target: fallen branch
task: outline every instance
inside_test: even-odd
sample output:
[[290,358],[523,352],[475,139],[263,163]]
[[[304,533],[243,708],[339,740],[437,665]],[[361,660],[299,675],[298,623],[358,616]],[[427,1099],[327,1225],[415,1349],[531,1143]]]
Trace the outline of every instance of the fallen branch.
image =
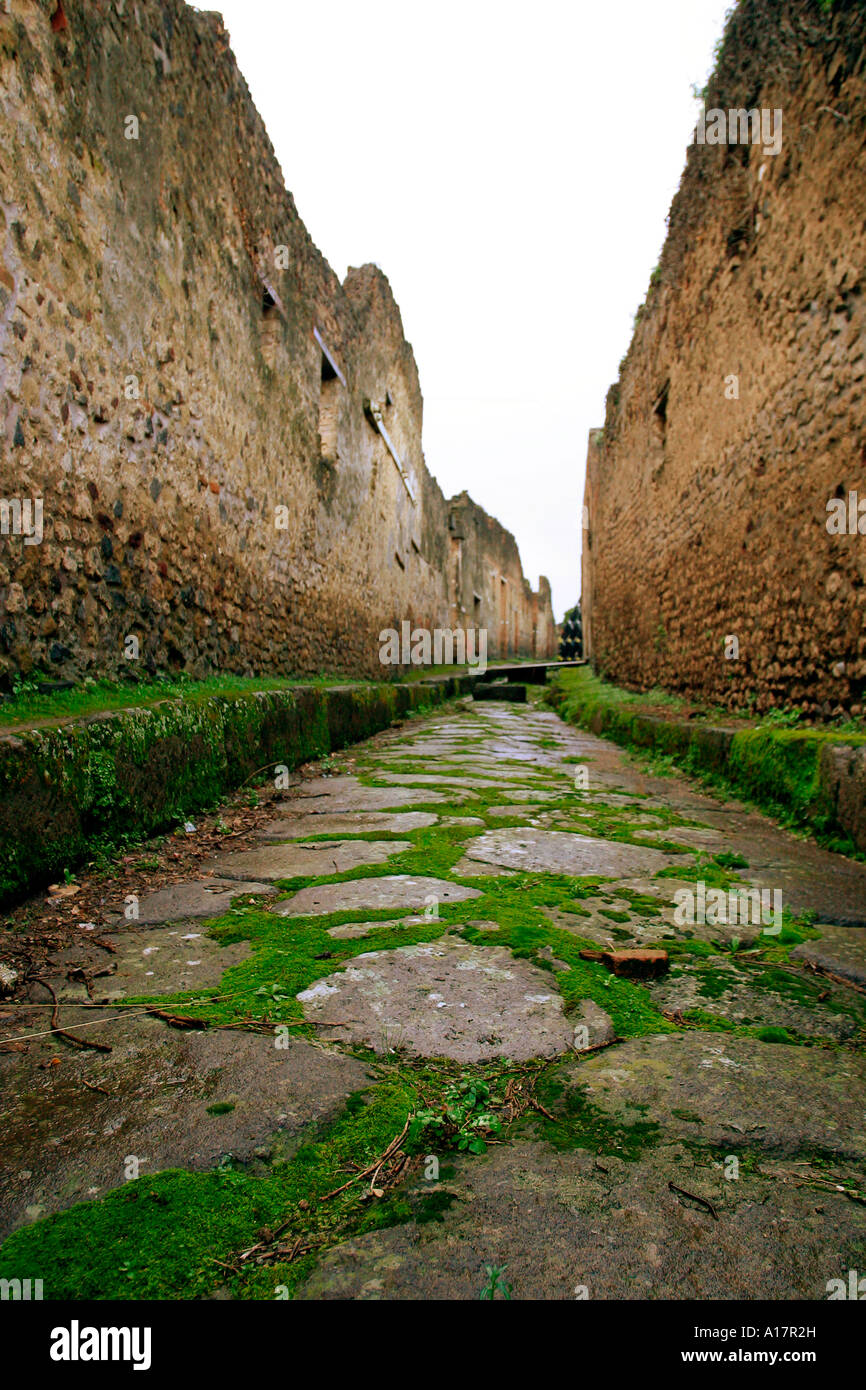
[[623,1038],[619,1037],[614,1038],[587,1048],[575,1049],[576,1055],[581,1056],[585,1056],[605,1050],[609,1047],[627,1041]]
[[85,1079],[83,1079],[83,1085],[88,1089],[95,1092],[99,1092],[107,1096],[111,1095],[104,1087],[90,1083]]
[[709,1211],[714,1220],[718,1221],[718,1215],[714,1206],[709,1200],[691,1193],[669,1181],[669,1190],[684,1197],[696,1202]]
[[59,1027],[59,1002],[53,988],[49,982],[41,977],[31,977],[32,982],[42,984],[51,994],[53,1004],[50,1028],[53,1033],[78,1047],[95,1050],[106,1053],[112,1053],[112,1047],[107,1044],[80,1038]]
[[399,1147],[408,1132],[413,1115],[410,1115],[407,1119],[402,1131],[394,1138],[380,1157],[362,1171],[354,1175],[349,1181],[325,1195],[320,1201],[324,1202],[344,1191],[360,1179],[380,1170],[389,1157],[393,1155]]
[[534,1097],[530,1095],[529,1100],[529,1105],[533,1108],[541,1113],[553,1123],[557,1122],[555,1117]]
[[147,1007],[144,1012],[166,1022],[170,1026],[185,1030],[203,1030],[209,1027],[208,1020],[196,1019],[172,1014],[154,1007]]

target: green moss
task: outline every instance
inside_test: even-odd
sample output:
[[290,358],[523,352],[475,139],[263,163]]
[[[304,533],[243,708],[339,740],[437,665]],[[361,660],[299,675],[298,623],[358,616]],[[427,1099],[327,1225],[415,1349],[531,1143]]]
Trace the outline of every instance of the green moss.
[[[0,1248],[0,1277],[42,1277],[46,1299],[196,1299],[224,1283],[235,1296],[274,1297],[275,1286],[289,1278],[289,1268],[277,1266],[265,1274],[226,1271],[240,1250],[256,1243],[259,1230],[290,1222],[291,1231],[323,1246],[347,1230],[358,1231],[396,1218],[389,1205],[371,1215],[357,1202],[360,1189],[350,1190],[324,1205],[320,1198],[346,1181],[345,1161],[370,1163],[400,1131],[417,1098],[417,1086],[410,1075],[388,1078],[370,1094],[369,1103],[349,1108],[322,1138],[312,1135],[288,1163],[276,1165],[265,1178],[229,1169],[196,1174],[172,1170],[126,1184],[97,1201],[85,1203],[14,1232]],[[294,1284],[303,1272],[292,1267],[291,1280]]]
[[796,1040],[786,1028],[777,1026],[763,1026],[755,1029],[753,1034],[758,1040],[768,1043],[792,1043]]
[[[558,672],[546,698],[565,720],[609,737],[628,748],[651,753],[656,771],[660,760],[696,776],[724,794],[744,798],[781,819],[786,825],[808,828],[822,842],[841,852],[858,854],[847,832],[838,824],[833,798],[821,777],[821,751],[827,743],[861,746],[866,742],[862,724],[841,729],[787,727],[789,721],[778,717],[755,724],[729,712],[710,711],[692,720],[681,717],[684,703],[655,691],[640,696],[609,684],[583,669]],[[715,726],[707,721],[722,716],[726,727]]]
[[561,1067],[550,1070],[539,1082],[536,1089],[540,1100],[553,1119],[537,1113],[532,1115],[531,1123],[551,1146],[560,1150],[585,1149],[598,1154],[610,1154],[628,1160],[636,1160],[648,1148],[658,1143],[662,1136],[660,1127],[654,1120],[636,1119],[632,1120],[612,1116],[598,1108],[589,1100],[584,1086],[571,1084]]
[[226,792],[279,765],[291,768],[376,732],[426,698],[445,699],[453,693],[451,682],[439,686],[415,687],[388,685],[343,687],[303,686],[209,694],[205,690],[153,704],[119,710],[101,719],[28,730],[0,745],[0,904],[61,875],[64,870],[168,828],[190,814],[214,806]]
[[18,682],[12,695],[0,704],[0,724],[9,727],[45,720],[56,721],[74,719],[97,713],[151,707],[167,699],[182,699],[199,703],[218,695],[241,695],[264,691],[288,690],[301,686],[323,687],[335,684],[355,684],[350,678],[337,675],[327,676],[287,678],[241,677],[225,673],[197,681],[180,676],[149,681],[133,681],[87,680],[80,686],[68,690],[43,692],[37,680]]

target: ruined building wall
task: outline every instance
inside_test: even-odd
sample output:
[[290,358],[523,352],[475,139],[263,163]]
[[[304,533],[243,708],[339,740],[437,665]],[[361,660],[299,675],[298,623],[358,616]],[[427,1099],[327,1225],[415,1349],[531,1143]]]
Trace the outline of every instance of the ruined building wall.
[[452,627],[488,630],[488,656],[502,658],[512,656],[548,658],[556,654],[556,633],[548,581],[542,575],[538,593],[534,592],[523,574],[515,538],[478,506],[464,493],[449,502],[448,529],[450,540],[452,570],[449,587],[452,595]]
[[[814,0],[742,0],[732,17],[706,102],[708,109],[782,109],[782,152],[766,155],[763,144],[693,144],[670,217],[669,234],[617,384],[609,392],[604,432],[590,437],[584,519],[583,602],[592,660],[605,676],[634,688],[662,687],[735,707],[768,708],[793,701],[816,715],[862,710],[866,688],[866,534],[829,534],[827,503],[832,498],[866,501],[866,139],[866,11],[860,0],[838,0],[829,15]],[[730,637],[737,638],[738,659],[724,654]]]
[[351,271],[341,285],[303,227],[217,15],[195,11],[176,0],[0,0],[0,499],[44,499],[42,543],[28,545],[8,507],[0,543],[0,683],[35,669],[70,676],[122,673],[137,645],[142,670],[269,672],[357,671],[380,675],[378,632],[405,619],[426,626],[447,625],[450,619],[448,505],[426,469],[421,446],[422,400],[416,367],[387,279],[372,265]]

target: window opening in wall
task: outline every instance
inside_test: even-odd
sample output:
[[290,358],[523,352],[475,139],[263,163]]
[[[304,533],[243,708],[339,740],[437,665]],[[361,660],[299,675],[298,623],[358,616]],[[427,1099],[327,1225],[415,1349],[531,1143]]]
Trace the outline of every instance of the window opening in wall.
[[323,463],[334,465],[338,460],[338,439],[341,407],[346,381],[334,358],[326,346],[317,327],[313,333],[321,351],[320,366],[320,385],[318,430],[320,441],[320,456]]
[[326,358],[322,356],[322,363],[319,417],[319,431],[322,461],[334,463],[337,461],[337,435],[339,400],[339,380]]
[[667,381],[661,391],[654,406],[653,415],[653,421],[657,441],[664,446],[667,424],[667,410],[670,387],[671,382]]
[[272,368],[274,365],[279,334],[280,311],[276,298],[266,284],[262,286],[260,333],[260,343],[263,356],[268,366]]
[[670,381],[666,381],[659,394],[653,407],[652,422],[652,433],[654,456],[652,466],[652,478],[654,482],[664,466],[667,423],[667,411],[670,386]]

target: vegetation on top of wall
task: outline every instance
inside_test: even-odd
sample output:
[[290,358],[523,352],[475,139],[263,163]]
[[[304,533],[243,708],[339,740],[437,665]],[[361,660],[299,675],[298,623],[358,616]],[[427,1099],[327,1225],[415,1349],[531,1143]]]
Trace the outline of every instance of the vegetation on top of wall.
[[791,826],[809,828],[823,844],[842,853],[859,854],[849,834],[838,822],[834,796],[822,776],[821,752],[827,745],[866,746],[866,732],[849,722],[845,729],[792,727],[780,712],[759,722],[723,714],[727,728],[713,721],[721,711],[696,711],[685,702],[658,690],[639,695],[611,685],[585,668],[559,672],[545,697],[565,720],[606,736],[627,747],[648,751],[715,785],[727,793],[746,798]]
[[300,686],[322,686],[358,683],[353,678],[337,675],[323,675],[315,677],[244,677],[223,673],[197,681],[181,674],[140,681],[132,679],[127,682],[86,678],[79,684],[69,683],[68,688],[51,688],[51,683],[37,680],[16,680],[10,695],[0,701],[0,728],[45,720],[76,718],[99,712],[151,706],[166,699],[181,698],[189,700],[205,699],[215,696],[290,689]]
[[47,727],[23,729],[0,739],[0,904],[61,876],[85,860],[172,827],[189,814],[214,806],[222,796],[268,766],[283,765],[289,769],[374,734],[411,709],[427,707],[458,692],[462,682],[449,677],[429,684],[301,685],[279,689],[240,689],[212,695],[200,688],[193,698],[173,698]]

